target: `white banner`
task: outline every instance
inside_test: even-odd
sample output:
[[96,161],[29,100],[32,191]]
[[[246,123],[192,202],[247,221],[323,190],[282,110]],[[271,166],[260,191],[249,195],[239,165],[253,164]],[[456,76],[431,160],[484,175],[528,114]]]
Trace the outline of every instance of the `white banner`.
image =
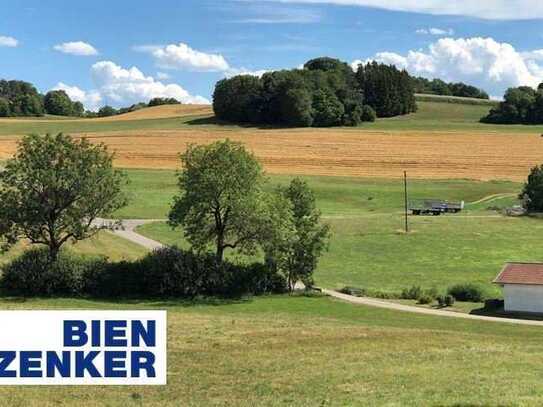
[[165,385],[167,380],[167,318],[166,311],[0,311],[0,385]]

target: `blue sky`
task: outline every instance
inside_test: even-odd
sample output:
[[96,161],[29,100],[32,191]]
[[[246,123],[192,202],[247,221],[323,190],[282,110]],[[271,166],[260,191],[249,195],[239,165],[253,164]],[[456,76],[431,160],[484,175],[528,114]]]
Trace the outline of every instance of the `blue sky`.
[[481,0],[477,1],[403,0],[203,0],[108,1],[26,0],[22,2],[4,2],[0,16],[0,78],[20,79],[32,82],[43,92],[55,88],[64,88],[73,98],[83,101],[87,107],[94,108],[105,103],[122,106],[155,96],[173,96],[188,102],[202,102],[210,99],[216,81],[226,76],[248,72],[259,74],[264,70],[296,67],[311,58],[324,55],[337,57],[350,63],[374,59],[398,65],[414,74],[453,81],[462,80],[485,88],[491,95],[500,96],[507,87],[525,84],[536,86],[543,77],[543,5],[533,0]]

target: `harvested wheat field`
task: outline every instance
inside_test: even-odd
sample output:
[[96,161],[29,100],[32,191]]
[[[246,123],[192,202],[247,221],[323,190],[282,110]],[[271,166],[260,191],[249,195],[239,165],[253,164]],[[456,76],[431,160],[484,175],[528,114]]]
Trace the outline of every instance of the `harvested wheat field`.
[[[256,154],[263,164],[267,172],[274,174],[300,174],[331,175],[392,178],[401,176],[406,169],[411,177],[426,178],[464,178],[484,180],[505,179],[517,181],[525,179],[530,168],[543,161],[543,139],[533,135],[516,135],[440,133],[410,133],[328,130],[265,130],[243,129],[234,131],[208,130],[141,131],[97,133],[86,135],[93,142],[103,142],[116,152],[118,166],[130,168],[177,168],[179,164],[178,155],[191,143],[207,143],[226,138],[243,142]],[[16,146],[16,137],[0,138],[0,158],[4,159],[12,155]]]

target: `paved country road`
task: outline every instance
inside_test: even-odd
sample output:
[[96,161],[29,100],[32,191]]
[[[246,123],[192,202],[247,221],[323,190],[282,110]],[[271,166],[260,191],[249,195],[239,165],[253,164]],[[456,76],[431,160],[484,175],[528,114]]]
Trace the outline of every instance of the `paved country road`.
[[148,238],[140,234],[135,231],[136,228],[147,223],[166,221],[163,219],[130,219],[122,220],[98,219],[93,223],[98,226],[115,224],[120,222],[118,226],[114,230],[110,230],[111,233],[140,245],[150,250],[160,248],[165,246],[162,243]]
[[[522,325],[543,326],[543,321],[526,320],[509,318],[490,317],[456,312],[432,309],[400,304],[372,298],[352,296],[328,289],[322,289],[322,292],[334,298],[354,304],[362,305],[406,312],[445,317],[461,318],[466,319],[484,321],[507,323]],[[143,236],[134,230],[139,226],[148,223],[166,221],[163,219],[127,219],[122,221],[103,219],[97,219],[94,225],[108,225],[114,223],[120,222],[119,227],[109,232],[140,245],[150,250],[165,247],[162,243]]]

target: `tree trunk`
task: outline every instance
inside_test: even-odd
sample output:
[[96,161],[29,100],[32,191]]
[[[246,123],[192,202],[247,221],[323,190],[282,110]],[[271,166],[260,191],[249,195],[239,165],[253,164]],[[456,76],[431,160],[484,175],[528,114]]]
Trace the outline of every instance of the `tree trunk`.
[[216,254],[216,258],[217,264],[222,264],[224,251],[224,238],[222,234],[217,235]]
[[60,251],[60,246],[55,242],[49,244],[49,258],[51,263],[53,263],[57,260],[59,251]]

